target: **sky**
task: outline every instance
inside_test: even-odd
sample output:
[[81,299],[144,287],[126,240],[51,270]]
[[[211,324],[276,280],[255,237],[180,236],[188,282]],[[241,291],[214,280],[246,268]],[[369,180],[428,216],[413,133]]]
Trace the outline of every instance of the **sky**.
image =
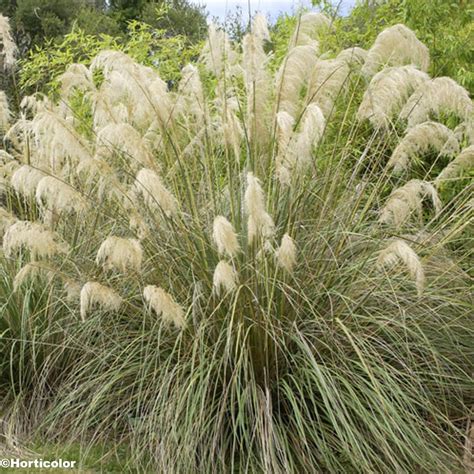
[[[311,0],[250,0],[250,7],[251,13],[258,11],[267,15],[274,19],[282,12],[289,13],[293,12],[300,7],[304,7],[311,8]],[[236,6],[241,6],[244,16],[248,15],[249,0],[194,0],[194,3],[205,5],[211,17],[225,18],[227,12],[234,10]],[[342,14],[347,13],[350,8],[355,2],[355,0],[338,0]]]

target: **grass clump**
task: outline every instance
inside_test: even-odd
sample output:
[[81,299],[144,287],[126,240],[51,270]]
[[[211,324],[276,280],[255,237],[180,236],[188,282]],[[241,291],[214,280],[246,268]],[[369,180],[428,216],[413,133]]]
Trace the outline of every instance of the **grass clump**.
[[[431,170],[421,173],[409,167],[395,174],[389,159],[410,119],[398,115],[404,106],[388,108],[380,123],[370,119],[370,101],[364,96],[364,118],[357,119],[363,91],[382,64],[372,61],[369,70],[363,67],[367,52],[347,50],[327,60],[318,49],[318,28],[330,27],[319,15],[302,17],[303,35],[296,29],[288,46],[288,54],[274,75],[264,46],[269,36],[261,16],[240,45],[232,44],[224,32],[212,27],[199,67],[187,66],[177,90],[170,92],[155,71],[116,51],[102,51],[87,69],[76,65],[63,77],[63,99],[57,104],[39,96],[25,100],[22,116],[7,134],[8,162],[4,165],[6,226],[0,284],[2,336],[0,349],[6,424],[17,427],[17,437],[31,431],[55,442],[71,439],[81,444],[108,443],[130,446],[130,466],[157,472],[461,472],[472,363],[472,282],[468,274],[472,267],[472,183],[461,187],[445,201]],[[400,54],[388,31],[383,42],[391,70],[416,62],[407,48]],[[436,111],[446,107],[468,131],[467,101],[455,108],[438,100]],[[77,116],[69,98],[78,92],[90,113]],[[466,147],[470,134],[460,131],[454,136],[460,149]],[[30,181],[24,165],[46,175]],[[426,52],[414,35],[413,57]],[[410,94],[396,94],[396,101],[410,101]],[[200,74],[213,77],[205,87]],[[427,74],[418,74],[417,81],[429,81]]]

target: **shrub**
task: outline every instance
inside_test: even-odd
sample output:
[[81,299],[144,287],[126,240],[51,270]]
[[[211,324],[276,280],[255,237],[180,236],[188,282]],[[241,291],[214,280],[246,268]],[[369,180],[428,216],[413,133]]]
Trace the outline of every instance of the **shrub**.
[[[447,203],[438,197],[436,171],[409,167],[400,175],[393,174],[389,161],[400,131],[410,124],[399,112],[414,91],[397,93],[398,107],[390,107],[375,128],[357,109],[369,79],[361,72],[367,53],[353,48],[325,60],[319,55],[318,32],[329,25],[324,16],[308,15],[291,35],[287,53],[274,75],[263,45],[269,35],[262,17],[257,17],[239,52],[223,31],[211,27],[200,65],[213,79],[214,88],[203,87],[199,67],[186,66],[177,89],[171,93],[155,71],[119,51],[102,51],[87,68],[73,64],[61,79],[61,100],[57,103],[39,96],[25,100],[23,114],[6,136],[10,154],[4,156],[5,200],[0,296],[3,330],[0,352],[7,410],[4,418],[50,439],[82,440],[84,444],[103,440],[132,446],[131,466],[164,472],[460,472],[472,365],[472,297],[468,271],[472,264],[468,225],[473,221],[472,186],[462,186]],[[397,42],[391,42],[390,67],[396,69],[412,62],[409,50],[396,55]],[[461,149],[469,142],[469,117],[460,116],[463,125],[454,135]],[[77,115],[72,96],[89,112]],[[441,102],[436,110],[457,113]],[[428,146],[411,152],[429,154]]]

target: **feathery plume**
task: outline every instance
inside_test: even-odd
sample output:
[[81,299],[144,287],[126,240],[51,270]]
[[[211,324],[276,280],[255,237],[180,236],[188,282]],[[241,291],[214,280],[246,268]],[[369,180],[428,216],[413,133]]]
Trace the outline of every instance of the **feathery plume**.
[[462,150],[460,154],[444,168],[436,178],[434,182],[435,186],[439,186],[442,182],[448,179],[454,178],[458,176],[464,171],[468,171],[474,169],[474,145],[472,145]]
[[96,153],[98,158],[107,160],[112,158],[114,154],[121,154],[131,166],[135,167],[141,164],[147,166],[153,165],[153,160],[151,152],[146,145],[138,131],[130,125],[125,123],[113,123],[106,126],[99,131],[97,137],[98,149]]
[[17,193],[21,194],[26,197],[29,198],[34,196],[39,182],[45,177],[45,173],[38,169],[32,167],[28,165],[22,165],[12,174],[11,179],[11,184],[13,188]]
[[0,131],[5,131],[10,123],[11,115],[7,97],[4,91],[0,91]]
[[[311,103],[306,108],[302,119],[301,130],[295,134],[286,149],[277,155],[276,171],[281,183],[288,185],[293,171],[299,173],[304,171],[311,162],[313,146],[317,146],[323,135],[326,122],[323,113],[318,105]],[[287,116],[279,115],[280,121],[284,120],[283,126],[286,128],[282,140],[286,140],[291,122]]]
[[160,287],[149,285],[144,288],[143,295],[146,302],[150,308],[154,310],[157,316],[161,316],[166,324],[174,324],[179,329],[183,329],[186,323],[185,320],[184,310],[179,304],[175,302],[172,296]]
[[474,111],[474,107],[467,91],[455,81],[448,77],[440,77],[429,81],[420,86],[410,97],[403,108],[400,114],[400,118],[408,120],[408,126],[411,127],[428,120],[435,118],[439,118],[442,113],[451,113],[459,117],[464,120],[472,119],[472,115]]
[[217,28],[215,24],[211,23],[208,27],[208,38],[203,48],[201,57],[208,70],[213,73],[216,77],[220,77],[226,69],[231,75],[237,59],[236,51],[233,51],[229,36],[222,30]]
[[310,45],[310,44],[318,48],[318,44],[317,39],[321,31],[322,31],[330,27],[331,21],[327,16],[321,13],[309,12],[300,16],[299,20],[290,42],[290,46]]
[[424,122],[408,130],[405,136],[395,149],[389,161],[387,166],[393,169],[396,174],[408,169],[411,158],[415,155],[426,153],[429,149],[433,149],[441,155],[452,157],[459,152],[459,144],[453,132],[445,126],[439,123],[433,122]]
[[424,270],[418,255],[405,241],[398,239],[392,242],[384,249],[380,252],[377,261],[377,265],[380,270],[386,267],[393,267],[399,261],[405,265],[415,283],[419,297],[422,293],[424,288],[425,278]]
[[317,50],[314,45],[301,45],[291,49],[280,67],[276,76],[276,87],[278,104],[279,104],[278,110],[287,112],[293,117],[297,116],[300,105],[300,97],[303,87],[307,84],[309,76],[317,61]]
[[220,294],[221,290],[225,290],[225,292],[229,292],[233,291],[236,287],[238,278],[237,273],[233,267],[230,264],[223,260],[221,260],[217,265],[214,272],[213,277],[213,284],[214,290],[216,294]]
[[294,268],[296,264],[296,245],[293,239],[288,235],[290,234],[285,233],[282,239],[280,247],[276,251],[276,258],[278,265],[289,273],[293,273]]
[[142,196],[147,206],[153,209],[161,209],[168,218],[176,215],[178,209],[178,205],[175,197],[167,190],[158,174],[151,170],[150,169],[142,168],[138,173],[132,189],[132,194]]
[[316,62],[310,73],[307,94],[307,103],[315,103],[320,107],[323,112],[325,117],[328,118],[334,106],[336,100],[343,90],[351,71],[347,62],[337,59],[331,59],[329,60],[320,60]]
[[178,96],[176,106],[178,112],[187,116],[194,116],[198,124],[201,123],[205,116],[206,110],[206,103],[202,84],[199,72],[196,66],[189,64],[181,70],[181,79],[178,86]]
[[217,246],[218,252],[222,255],[227,254],[227,257],[234,258],[240,249],[236,234],[233,226],[224,216],[218,216],[214,219],[213,228],[213,232],[212,236],[214,241]]
[[414,90],[429,81],[429,76],[424,72],[419,70],[410,64],[409,66],[389,67],[382,70],[374,76],[365,92],[357,113],[357,118],[360,120],[368,119],[375,128],[388,128],[392,120],[400,111]]
[[427,71],[429,66],[429,50],[416,36],[414,32],[402,24],[397,24],[386,29],[378,35],[372,47],[369,49],[365,63],[362,69],[362,74],[369,77],[373,75],[383,66],[400,66],[410,64],[414,65],[423,71]]
[[436,190],[433,185],[424,181],[413,179],[401,187],[394,190],[388,198],[386,203],[380,212],[379,221],[383,223],[390,224],[399,227],[406,222],[409,217],[415,212],[420,220],[422,215],[422,201],[428,197],[431,199],[436,215],[441,211],[442,205]]
[[336,59],[347,64],[351,66],[357,66],[358,69],[365,63],[367,56],[368,52],[362,48],[358,47],[353,47],[342,50],[337,56]]
[[259,180],[250,171],[247,175],[247,186],[244,197],[245,207],[248,217],[248,237],[249,243],[253,242],[256,237],[261,236],[266,239],[272,236],[274,232],[274,223],[272,218],[266,211],[264,193]]
[[2,53],[4,56],[4,63],[6,68],[10,68],[15,65],[16,61],[15,57],[18,51],[17,47],[12,37],[10,24],[8,18],[0,14],[0,41],[3,47]]
[[31,282],[37,279],[41,278],[49,281],[50,282],[52,281],[56,274],[51,270],[40,265],[36,262],[32,262],[34,263],[29,263],[22,267],[15,277],[13,282],[13,286],[15,293],[22,286],[27,282]]
[[118,311],[120,308],[123,302],[122,298],[112,289],[97,282],[89,281],[82,288],[80,294],[80,313],[82,321],[84,322],[89,311],[95,306],[97,306],[106,311]]
[[64,282],[64,289],[66,293],[66,301],[71,302],[75,302],[80,300],[81,288],[82,290],[81,284],[75,281],[70,279],[66,279]]
[[263,40],[251,32],[243,37],[243,70],[244,78],[247,94],[247,119],[249,136],[251,141],[257,139],[261,141],[268,137],[270,102],[270,83],[271,77],[267,69],[268,58],[263,48]]
[[94,88],[91,71],[82,64],[71,64],[59,78],[61,85],[61,97],[67,100],[75,89],[84,91],[91,90]]
[[65,253],[69,250],[69,246],[65,242],[60,242],[56,234],[46,229],[41,225],[37,223],[26,221],[19,221],[12,224],[5,232],[3,240],[3,249],[6,256],[9,257],[16,251],[22,248],[27,248],[30,252],[32,259],[35,260],[42,258],[49,258],[56,254],[61,254]]
[[64,182],[53,176],[45,176],[38,182],[36,190],[36,200],[39,206],[44,210],[66,212],[73,212],[80,213],[87,209],[87,203],[80,193]]
[[253,18],[252,22],[251,31],[255,36],[259,38],[263,41],[270,41],[270,33],[268,29],[267,18],[262,13],[257,13]]
[[114,236],[109,236],[101,245],[97,253],[96,260],[97,265],[101,265],[105,271],[115,269],[124,274],[132,271],[139,272],[141,268],[143,257],[143,253],[139,240],[122,238]]

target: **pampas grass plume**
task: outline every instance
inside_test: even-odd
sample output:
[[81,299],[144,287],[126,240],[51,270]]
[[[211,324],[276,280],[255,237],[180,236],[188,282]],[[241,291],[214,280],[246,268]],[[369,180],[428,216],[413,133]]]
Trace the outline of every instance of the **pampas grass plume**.
[[409,272],[416,285],[418,295],[422,294],[424,288],[425,278],[424,269],[418,256],[414,250],[405,242],[402,240],[396,239],[380,252],[377,261],[377,266],[381,269],[387,267],[392,268],[399,260],[403,263]]
[[80,312],[82,321],[85,321],[87,315],[94,306],[98,306],[107,311],[118,311],[120,308],[123,302],[122,298],[112,289],[97,282],[89,281],[82,288],[80,294]]
[[96,259],[96,263],[102,266],[105,271],[115,269],[122,273],[126,274],[130,272],[139,272],[141,268],[143,257],[143,253],[139,240],[122,238],[115,236],[110,236],[102,243],[97,253]]
[[183,309],[179,304],[175,302],[172,296],[163,289],[157,286],[149,285],[144,288],[143,295],[145,300],[151,309],[153,309],[157,315],[162,317],[167,324],[174,324],[179,329],[184,328],[186,323]]
[[225,292],[229,292],[233,291],[236,287],[238,278],[237,273],[233,267],[230,264],[223,260],[221,260],[217,265],[214,272],[213,277],[213,286],[216,293],[220,294],[221,290],[225,290]]
[[226,255],[231,258],[235,257],[240,249],[236,233],[232,224],[223,216],[218,216],[214,219],[212,236],[220,255]]

